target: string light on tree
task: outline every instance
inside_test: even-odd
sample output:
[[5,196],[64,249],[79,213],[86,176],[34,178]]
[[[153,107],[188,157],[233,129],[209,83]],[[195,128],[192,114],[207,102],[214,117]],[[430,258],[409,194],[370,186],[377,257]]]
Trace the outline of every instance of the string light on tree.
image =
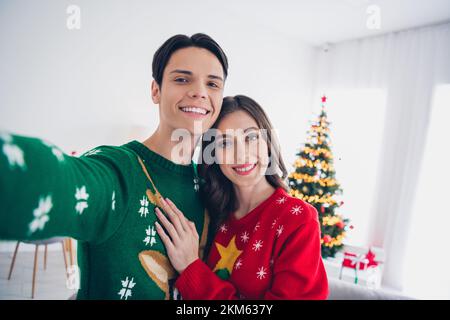
[[307,202],[313,205],[317,210],[321,227],[322,258],[334,257],[337,251],[343,248],[343,241],[348,230],[352,230],[354,226],[348,226],[349,220],[342,217],[343,216],[335,211],[343,206],[345,202],[336,200],[342,194],[342,190],[339,184],[335,178],[335,172],[333,164],[333,155],[331,151],[331,144],[329,135],[330,131],[325,107],[328,98],[324,95],[322,98],[322,107],[320,115],[316,120],[311,122],[310,130],[308,132],[308,142],[304,144],[298,153],[294,165],[294,170],[288,177],[290,190],[290,194]]

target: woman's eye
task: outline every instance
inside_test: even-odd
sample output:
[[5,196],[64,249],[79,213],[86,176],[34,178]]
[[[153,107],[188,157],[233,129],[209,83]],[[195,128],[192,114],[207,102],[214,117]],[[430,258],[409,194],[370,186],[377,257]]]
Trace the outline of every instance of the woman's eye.
[[231,146],[231,142],[227,140],[221,140],[223,141],[219,141],[217,145],[218,145],[219,148],[227,148]]
[[258,133],[251,133],[246,136],[246,141],[254,141],[258,140],[259,136]]

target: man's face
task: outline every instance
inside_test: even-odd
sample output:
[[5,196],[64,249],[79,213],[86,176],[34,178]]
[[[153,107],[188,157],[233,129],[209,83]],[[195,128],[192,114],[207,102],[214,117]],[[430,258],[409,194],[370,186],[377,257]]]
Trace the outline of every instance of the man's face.
[[163,78],[161,87],[157,85],[154,80],[152,84],[152,99],[155,104],[159,104],[160,108],[160,126],[171,131],[182,128],[189,130],[190,134],[194,134],[194,122],[197,126],[201,125],[201,132],[195,132],[195,134],[200,134],[210,128],[216,119],[220,111],[223,97],[224,79],[224,74],[222,66],[216,56],[206,49],[193,47],[179,49],[173,53],[163,72]]

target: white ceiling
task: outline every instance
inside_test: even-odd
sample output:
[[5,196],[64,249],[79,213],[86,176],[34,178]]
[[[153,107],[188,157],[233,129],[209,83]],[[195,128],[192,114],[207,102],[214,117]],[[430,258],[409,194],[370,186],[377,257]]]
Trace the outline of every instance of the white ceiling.
[[[450,21],[450,0],[277,0],[227,0],[221,5],[223,10],[231,14],[229,18],[250,21],[254,24],[264,28],[269,28],[277,32],[301,39],[313,45],[320,45],[327,42],[333,43],[342,41],[370,36],[448,21]],[[381,27],[378,31],[367,28],[366,22],[369,15],[366,11],[370,5],[377,5],[380,9]],[[219,1],[214,4],[220,6]]]

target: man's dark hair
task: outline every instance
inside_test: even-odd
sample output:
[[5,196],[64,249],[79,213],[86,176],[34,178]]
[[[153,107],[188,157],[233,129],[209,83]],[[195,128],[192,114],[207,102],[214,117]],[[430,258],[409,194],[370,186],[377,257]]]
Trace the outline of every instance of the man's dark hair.
[[168,39],[154,54],[152,65],[152,75],[157,84],[161,86],[163,78],[163,72],[170,58],[174,52],[180,49],[191,47],[196,47],[206,49],[215,55],[222,65],[224,74],[224,80],[226,79],[228,72],[228,61],[224,52],[217,42],[215,42],[212,38],[205,34],[197,33],[190,37],[185,35],[176,35]]

